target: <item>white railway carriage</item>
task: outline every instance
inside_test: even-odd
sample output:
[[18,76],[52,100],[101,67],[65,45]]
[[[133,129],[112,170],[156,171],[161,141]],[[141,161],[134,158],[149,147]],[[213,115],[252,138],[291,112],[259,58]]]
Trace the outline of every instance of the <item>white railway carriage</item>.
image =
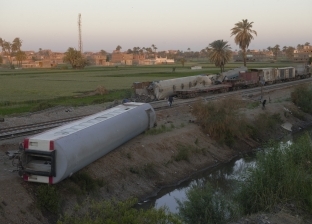
[[269,84],[273,84],[276,80],[277,73],[276,69],[272,68],[253,68],[255,69],[251,69],[251,71],[257,71],[259,75],[260,79],[264,81],[264,83]]
[[66,178],[96,160],[108,153],[129,140],[155,125],[156,119],[155,111],[150,104],[138,103],[127,103],[61,126],[30,137],[24,140],[24,151],[21,157],[23,172],[23,177],[25,181],[39,182],[44,183],[55,184]]
[[280,81],[289,80],[295,79],[295,68],[293,67],[285,67],[281,68],[278,68],[276,69],[277,71],[276,81]]
[[175,91],[183,90],[187,90],[191,88],[198,87],[203,87],[212,85],[212,81],[210,76],[204,75],[197,75],[195,76],[191,76],[179,78],[164,80],[156,81],[152,82],[151,86],[149,88],[154,92],[152,93],[156,96],[154,97],[159,100],[164,99],[175,93]]

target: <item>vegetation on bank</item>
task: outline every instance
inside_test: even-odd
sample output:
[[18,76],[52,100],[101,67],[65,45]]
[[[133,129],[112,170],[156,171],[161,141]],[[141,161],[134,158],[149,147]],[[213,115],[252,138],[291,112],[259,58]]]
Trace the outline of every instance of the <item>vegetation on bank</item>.
[[99,224],[103,223],[116,224],[124,223],[131,224],[150,224],[161,223],[180,224],[182,223],[179,218],[175,215],[168,212],[168,209],[164,208],[157,209],[153,208],[146,210],[141,209],[139,210],[132,207],[137,203],[137,199],[130,199],[124,202],[111,201],[93,202],[89,208],[87,212],[82,215],[78,212],[73,215],[66,215],[59,220],[56,224],[84,224],[88,223]]
[[228,98],[228,99],[221,100],[214,102],[202,103],[204,102],[199,102],[194,105],[192,113],[205,132],[209,134],[209,136],[216,140],[220,143],[224,143],[229,146],[233,146],[237,140],[242,138],[251,137],[256,140],[266,140],[268,133],[274,133],[278,125],[282,123],[282,120],[279,114],[261,113],[255,117],[252,123],[240,112],[240,109],[250,106],[240,100]]
[[279,204],[292,203],[297,205],[297,207],[302,208],[311,213],[312,209],[312,180],[311,176],[312,148],[312,140],[308,133],[307,133],[291,145],[284,145],[275,143],[267,145],[264,151],[257,153],[257,165],[254,167],[249,169],[248,175],[241,185],[240,191],[237,195],[237,200],[242,207],[244,214],[254,213],[260,211],[269,211]]
[[296,88],[295,89],[291,94],[291,98],[293,103],[297,105],[304,112],[312,114],[312,88],[307,85],[303,85]]
[[[93,223],[177,223],[228,223],[236,220],[245,215],[263,211],[270,212],[277,207],[282,207],[287,204],[292,204],[307,214],[311,214],[312,208],[312,191],[311,187],[312,183],[311,173],[312,149],[312,140],[308,133],[299,138],[291,144],[279,144],[272,142],[265,147],[265,150],[257,153],[256,165],[248,168],[244,179],[237,181],[238,190],[225,194],[219,190],[215,191],[209,183],[200,182],[190,187],[186,194],[186,199],[183,201],[177,200],[179,213],[175,214],[170,213],[165,206],[159,209],[153,208],[144,210],[135,208],[138,199],[130,199],[123,202],[119,202],[112,200],[97,202],[92,202],[86,211],[83,203],[76,206],[74,214],[64,214],[59,219],[58,224],[74,223],[72,224]],[[54,213],[59,210],[60,201],[56,200],[59,194],[55,187],[47,186],[43,186],[38,193],[41,198],[38,203]]]

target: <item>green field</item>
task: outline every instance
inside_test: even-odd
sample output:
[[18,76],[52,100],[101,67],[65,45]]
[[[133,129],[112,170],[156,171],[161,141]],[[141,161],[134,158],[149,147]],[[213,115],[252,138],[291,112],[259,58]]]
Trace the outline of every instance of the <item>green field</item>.
[[[180,64],[171,65],[139,66],[135,66],[101,67],[91,66],[81,70],[76,70],[68,69],[64,70],[56,69],[21,69],[9,70],[0,68],[0,115],[23,112],[31,109],[39,103],[52,104],[45,107],[53,106],[57,104],[70,105],[75,105],[88,104],[100,102],[106,102],[115,98],[129,97],[132,83],[135,82],[160,80],[203,74],[214,74],[219,72],[219,68],[217,68],[212,64],[195,62],[197,63],[186,63],[184,67]],[[293,65],[288,63],[249,63],[247,68],[264,67],[283,67]],[[95,91],[99,86],[103,86],[111,92],[106,96],[78,97],[85,96],[85,93]],[[227,64],[226,70],[242,66],[242,62]],[[191,65],[200,65],[204,68],[201,70],[190,70]],[[175,72],[171,72],[173,67],[176,67]],[[90,98],[89,100],[84,98]]]

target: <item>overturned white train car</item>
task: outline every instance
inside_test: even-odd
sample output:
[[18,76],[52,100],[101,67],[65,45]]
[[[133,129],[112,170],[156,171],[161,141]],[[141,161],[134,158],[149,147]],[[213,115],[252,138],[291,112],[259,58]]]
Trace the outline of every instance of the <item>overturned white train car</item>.
[[153,93],[156,99],[160,100],[168,97],[175,94],[175,91],[184,90],[185,90],[196,87],[203,87],[212,85],[212,81],[211,76],[203,75],[199,75],[195,76],[191,76],[179,78],[165,80],[157,81],[152,82],[149,88],[153,90]]
[[24,141],[24,149],[21,158],[23,177],[25,181],[37,182],[55,184],[70,176],[74,173],[96,160],[108,153],[129,140],[155,125],[156,119],[155,111],[150,104],[142,103],[127,103],[84,118],[27,138]]

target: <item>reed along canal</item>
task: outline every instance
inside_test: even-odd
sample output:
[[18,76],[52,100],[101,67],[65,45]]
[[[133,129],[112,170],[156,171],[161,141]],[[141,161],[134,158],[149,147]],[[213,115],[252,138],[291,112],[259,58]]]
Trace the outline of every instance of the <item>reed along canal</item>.
[[[243,181],[247,173],[247,169],[250,167],[256,166],[256,153],[250,153],[235,159],[227,163],[205,170],[193,175],[187,180],[176,186],[164,188],[158,192],[157,196],[149,198],[145,201],[138,203],[137,208],[147,209],[152,207],[159,208],[163,206],[167,206],[170,212],[174,213],[178,213],[178,206],[177,199],[182,202],[186,199],[186,193],[191,186],[196,184],[209,182],[215,190],[225,193],[236,190],[237,184],[238,182]],[[290,134],[288,135],[280,141],[280,144],[291,144],[294,139],[298,138],[308,131],[311,137],[312,135],[312,126],[310,128],[292,135]]]

